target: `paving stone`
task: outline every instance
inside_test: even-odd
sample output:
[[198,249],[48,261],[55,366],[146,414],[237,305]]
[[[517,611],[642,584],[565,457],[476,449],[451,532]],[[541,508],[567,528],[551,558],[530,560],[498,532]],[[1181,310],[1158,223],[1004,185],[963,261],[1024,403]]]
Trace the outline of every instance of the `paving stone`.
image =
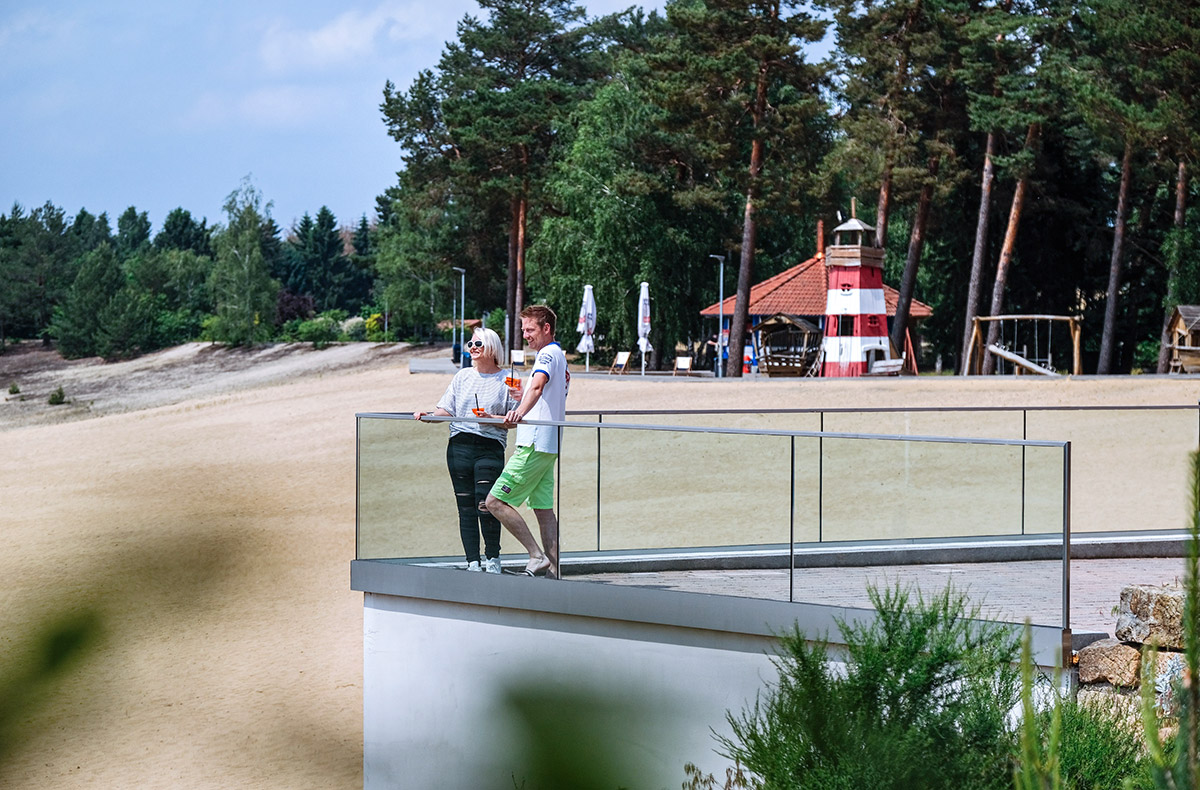
[[[1040,561],[797,569],[790,597],[788,570],[700,570],[572,575],[566,578],[705,593],[865,608],[870,607],[866,585],[912,584],[931,594],[951,583],[982,608],[984,617],[1014,623],[1030,622],[1040,625],[1062,625],[1062,562]],[[1072,559],[1070,625],[1074,631],[1092,631],[1114,636],[1115,615],[1122,589],[1132,584],[1163,585],[1183,576],[1183,560],[1178,558]]]

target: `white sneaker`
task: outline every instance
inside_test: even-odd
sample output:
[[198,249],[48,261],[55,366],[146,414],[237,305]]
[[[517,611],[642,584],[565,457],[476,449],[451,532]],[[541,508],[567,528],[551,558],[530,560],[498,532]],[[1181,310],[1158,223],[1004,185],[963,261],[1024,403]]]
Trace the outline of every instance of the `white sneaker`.
[[470,572],[482,572],[483,570],[479,561],[472,561],[467,564],[466,570]]
[[500,561],[498,557],[493,558],[486,558],[484,561],[484,569],[487,573],[496,574],[502,574],[502,569]]

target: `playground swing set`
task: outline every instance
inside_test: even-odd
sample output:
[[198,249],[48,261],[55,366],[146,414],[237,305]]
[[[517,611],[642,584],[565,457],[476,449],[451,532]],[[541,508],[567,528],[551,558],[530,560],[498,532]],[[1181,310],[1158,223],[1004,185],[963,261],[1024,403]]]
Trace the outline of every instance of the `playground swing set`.
[[[1082,373],[1080,345],[1081,323],[1079,317],[1052,315],[1002,315],[998,316],[978,316],[973,319],[972,333],[964,368],[968,375],[979,375],[983,372],[986,355],[990,354],[997,359],[996,373],[1006,373],[1005,364],[1011,365],[1014,374],[1029,373],[1053,377],[1059,376],[1054,357],[1054,328],[1056,323],[1066,323],[1069,334],[1072,363],[1069,372],[1076,376]],[[987,344],[987,331],[983,325],[998,321],[999,327],[997,342]]]

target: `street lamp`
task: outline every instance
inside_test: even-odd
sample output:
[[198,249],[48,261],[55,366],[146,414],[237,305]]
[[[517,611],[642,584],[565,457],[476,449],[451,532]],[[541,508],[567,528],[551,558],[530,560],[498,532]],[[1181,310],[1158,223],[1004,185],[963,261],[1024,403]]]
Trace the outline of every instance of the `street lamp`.
[[723,295],[725,255],[711,254],[707,257],[719,260],[719,321],[718,325],[716,354],[717,358],[716,373],[717,378],[723,377],[724,360],[722,352],[724,346],[723,333],[723,305],[724,297]]
[[469,358],[465,352],[465,268],[459,267],[452,267],[452,269],[460,274],[459,324],[458,329],[460,356],[460,367],[467,367],[466,360]]

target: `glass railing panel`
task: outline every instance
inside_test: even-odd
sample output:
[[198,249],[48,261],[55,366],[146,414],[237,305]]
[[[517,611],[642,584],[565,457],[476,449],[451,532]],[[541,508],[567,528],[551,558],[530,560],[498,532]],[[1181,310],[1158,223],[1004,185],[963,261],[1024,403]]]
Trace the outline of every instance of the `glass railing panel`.
[[[606,437],[599,428],[564,427],[557,475],[556,508],[560,530],[560,547],[566,552],[595,551],[599,550],[598,495],[598,481],[600,477],[600,450]],[[533,513],[524,508],[523,513],[533,529],[534,521]],[[521,548],[510,538],[516,551]]]
[[[1065,456],[1063,447],[1026,446],[1022,448],[1024,459],[1023,529],[1026,535],[1061,536],[1064,526],[1064,470]],[[1072,523],[1072,531],[1077,530],[1076,526]]]
[[460,557],[462,548],[458,533],[456,504],[446,465],[447,423],[419,423],[410,419],[358,418],[357,555],[359,559],[435,557]]
[[911,410],[866,412],[852,411],[830,411],[823,415],[823,431],[838,433],[859,433],[916,436],[938,436],[968,438],[1022,439],[1022,411]]
[[1071,440],[1073,532],[1176,529],[1189,525],[1189,456],[1197,447],[1197,412],[1191,409],[1165,410],[1031,410],[1028,414],[1030,439]]
[[822,502],[823,540],[828,541],[995,536],[1021,534],[1023,465],[1020,446],[824,438],[822,453]]
[[791,477],[791,437],[764,435],[605,428],[601,453],[601,549],[611,550],[713,547],[788,543],[792,492]]

